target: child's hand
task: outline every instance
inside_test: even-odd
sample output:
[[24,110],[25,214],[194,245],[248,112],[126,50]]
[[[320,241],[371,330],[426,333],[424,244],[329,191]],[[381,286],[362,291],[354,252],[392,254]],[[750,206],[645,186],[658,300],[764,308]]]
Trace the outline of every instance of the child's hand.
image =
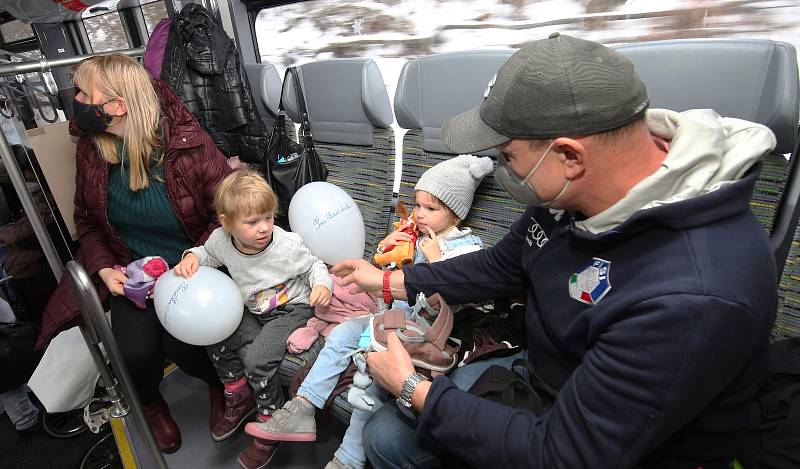
[[404,241],[411,242],[413,239],[412,235],[403,231],[397,230],[388,235],[381,243],[385,248],[396,245]]
[[420,249],[428,262],[434,262],[440,259],[442,256],[441,250],[438,238],[433,230],[429,227],[427,227],[429,238],[423,240],[420,244]]
[[188,279],[195,273],[196,273],[199,267],[199,260],[197,256],[192,253],[187,253],[183,258],[174,268],[175,274],[183,277]]
[[309,302],[310,306],[314,306],[318,305],[323,306],[328,306],[330,302],[331,296],[331,292],[326,286],[319,285],[312,288]]

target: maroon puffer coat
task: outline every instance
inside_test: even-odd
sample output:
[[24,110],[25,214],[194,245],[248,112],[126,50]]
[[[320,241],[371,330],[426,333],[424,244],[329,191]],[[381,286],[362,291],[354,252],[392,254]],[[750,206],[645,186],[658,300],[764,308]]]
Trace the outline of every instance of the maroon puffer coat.
[[[154,86],[161,102],[166,148],[164,160],[164,179],[170,203],[186,232],[198,245],[204,243],[212,230],[219,226],[213,208],[213,196],[219,182],[232,171],[223,155],[166,83],[154,79]],[[102,301],[108,296],[108,290],[96,274],[99,270],[116,264],[125,265],[132,261],[132,254],[107,220],[108,180],[109,166],[99,153],[92,135],[83,133],[71,123],[70,132],[80,136],[76,152],[76,186],[74,219],[77,227],[80,245],[76,259],[92,277]],[[44,346],[55,333],[78,323],[79,303],[72,291],[71,283],[65,275],[47,305],[37,346]]]

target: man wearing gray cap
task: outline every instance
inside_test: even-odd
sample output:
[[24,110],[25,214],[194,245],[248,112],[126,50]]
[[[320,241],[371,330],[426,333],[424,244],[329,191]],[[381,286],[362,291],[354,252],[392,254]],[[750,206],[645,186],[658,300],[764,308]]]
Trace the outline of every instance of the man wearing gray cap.
[[[450,303],[466,303],[527,290],[528,358],[538,376],[559,391],[554,405],[540,415],[495,404],[463,391],[472,384],[439,375],[431,382],[417,376],[405,350],[394,337],[387,352],[369,354],[369,369],[378,383],[420,414],[414,423],[404,419],[395,407],[385,405],[365,427],[364,444],[374,467],[431,467],[466,463],[475,467],[576,468],[728,468],[736,454],[737,436],[748,423],[748,405],[766,372],[768,338],[776,307],[776,268],[762,228],[748,207],[761,159],[776,145],[773,133],[763,126],[701,110],[683,112],[649,109],[646,88],[625,56],[596,43],[556,34],[525,45],[506,62],[488,86],[481,105],[445,123],[442,138],[454,152],[465,153],[495,147],[501,152],[495,175],[511,196],[530,207],[495,247],[447,261],[407,268],[386,277],[363,261],[347,261],[334,267],[334,272],[363,289],[405,298],[438,292]],[[536,206],[567,210],[557,226],[544,234]]]

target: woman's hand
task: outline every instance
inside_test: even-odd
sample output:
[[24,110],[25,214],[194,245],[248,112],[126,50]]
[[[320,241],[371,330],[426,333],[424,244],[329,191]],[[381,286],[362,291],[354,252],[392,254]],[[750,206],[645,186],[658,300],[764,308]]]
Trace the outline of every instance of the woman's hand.
[[384,249],[394,246],[404,241],[411,242],[413,239],[412,235],[403,231],[397,230],[390,234],[380,242]]
[[198,257],[194,254],[190,252],[186,254],[183,258],[174,268],[175,274],[183,277],[189,279],[199,268],[199,261]]
[[431,263],[439,260],[442,256],[439,240],[434,231],[429,227],[427,227],[429,238],[423,240],[420,244],[420,249],[428,262]]
[[309,302],[310,306],[327,306],[330,302],[331,297],[331,293],[329,289],[322,285],[318,285],[313,287],[310,294],[310,298]]
[[124,283],[129,279],[126,275],[119,271],[113,268],[103,268],[98,271],[99,276],[111,294],[115,296],[124,296]]

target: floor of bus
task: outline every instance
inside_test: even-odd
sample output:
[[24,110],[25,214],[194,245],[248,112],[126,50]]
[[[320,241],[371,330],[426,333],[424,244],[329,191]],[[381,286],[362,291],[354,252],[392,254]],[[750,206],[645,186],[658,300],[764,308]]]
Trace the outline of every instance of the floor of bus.
[[76,437],[65,439],[57,439],[50,436],[39,426],[38,430],[32,433],[22,434],[16,431],[7,414],[3,414],[0,418],[0,469],[16,469],[29,467],[53,469],[77,469],[88,450],[110,430],[105,428],[101,435],[97,435],[87,431]]
[[[238,453],[248,445],[250,437],[241,431],[224,442],[216,443],[211,439],[208,424],[208,406],[207,387],[203,382],[191,378],[179,369],[165,377],[161,385],[161,390],[182,433],[182,446],[178,452],[164,456],[170,469],[210,469],[239,467],[236,460]],[[15,469],[25,467],[34,467],[60,469],[78,469],[88,449],[103,436],[86,433],[70,439],[56,439],[49,436],[43,431],[30,435],[18,435],[7,416],[3,415],[0,420],[0,469]],[[344,426],[331,417],[322,416],[318,420],[318,438],[316,443],[284,443],[278,448],[269,465],[270,469],[290,468],[305,469],[320,469],[327,463],[341,442]],[[139,467],[144,469],[152,467],[132,417],[125,420],[131,436],[130,445],[136,452],[140,463]]]

